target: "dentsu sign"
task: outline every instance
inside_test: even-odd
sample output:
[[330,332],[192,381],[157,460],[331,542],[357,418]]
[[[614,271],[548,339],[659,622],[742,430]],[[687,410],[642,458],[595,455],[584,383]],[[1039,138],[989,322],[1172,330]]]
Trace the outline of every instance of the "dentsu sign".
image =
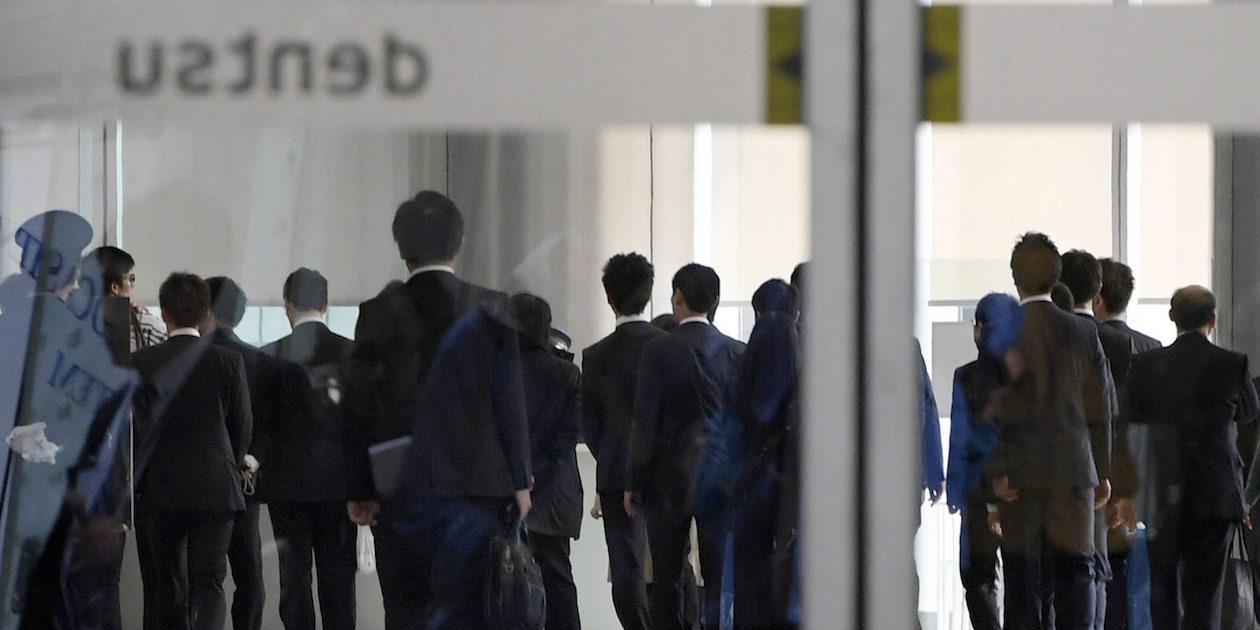
[[151,41],[141,45],[130,39],[118,40],[116,56],[116,85],[124,95],[145,96],[160,93],[168,84],[181,93],[191,96],[205,96],[216,92],[236,96],[262,93],[270,95],[309,95],[316,91],[343,97],[360,95],[375,80],[380,81],[384,94],[397,97],[414,96],[422,90],[428,77],[428,65],[425,54],[417,45],[403,41],[391,33],[384,34],[378,46],[371,47],[355,41],[339,41],[323,50],[310,42],[293,39],[262,40],[251,30],[238,37],[216,44],[206,40],[192,38],[177,42]]

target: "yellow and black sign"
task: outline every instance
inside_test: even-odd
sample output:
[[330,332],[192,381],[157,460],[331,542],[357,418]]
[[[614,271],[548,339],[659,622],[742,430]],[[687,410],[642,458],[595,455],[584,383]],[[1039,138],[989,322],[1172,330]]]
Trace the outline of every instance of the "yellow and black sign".
[[923,67],[922,114],[923,120],[931,122],[957,122],[961,120],[960,92],[960,6],[934,6],[923,9]]
[[798,7],[768,7],[766,18],[766,124],[802,124],[802,94],[803,72],[802,39],[802,9]]

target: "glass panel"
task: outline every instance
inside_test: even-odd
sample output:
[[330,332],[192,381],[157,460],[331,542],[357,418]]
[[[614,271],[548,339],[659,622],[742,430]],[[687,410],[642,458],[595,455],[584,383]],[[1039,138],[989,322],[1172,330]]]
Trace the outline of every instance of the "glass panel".
[[1160,300],[1164,306],[1177,288],[1192,284],[1212,287],[1214,166],[1212,129],[1205,125],[1170,126],[1142,125],[1140,143],[1141,195],[1138,204],[1140,215],[1140,261],[1135,300]]

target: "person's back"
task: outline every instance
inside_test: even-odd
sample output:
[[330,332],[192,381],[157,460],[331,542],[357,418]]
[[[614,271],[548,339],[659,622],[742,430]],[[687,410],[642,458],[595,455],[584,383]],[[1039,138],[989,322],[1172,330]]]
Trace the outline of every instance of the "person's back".
[[222,585],[227,569],[227,556],[235,515],[246,509],[241,480],[252,432],[250,397],[241,355],[201,339],[197,327],[209,318],[210,292],[208,285],[196,275],[174,273],[162,284],[159,301],[171,335],[164,343],[138,351],[131,359],[145,382],[136,402],[137,536],[146,595],[157,598],[155,606],[146,605],[146,628],[222,628],[226,610]]
[[1143,516],[1148,526],[1152,623],[1156,630],[1190,627],[1221,628],[1225,566],[1233,528],[1245,515],[1242,481],[1242,462],[1235,444],[1234,424],[1253,422],[1260,406],[1249,372],[1247,357],[1215,346],[1208,338],[1216,324],[1215,297],[1204,287],[1190,286],[1174,292],[1170,313],[1180,336],[1171,346],[1137,355],[1131,364],[1125,412],[1129,423],[1145,426],[1153,462],[1143,483],[1154,497],[1153,510]]

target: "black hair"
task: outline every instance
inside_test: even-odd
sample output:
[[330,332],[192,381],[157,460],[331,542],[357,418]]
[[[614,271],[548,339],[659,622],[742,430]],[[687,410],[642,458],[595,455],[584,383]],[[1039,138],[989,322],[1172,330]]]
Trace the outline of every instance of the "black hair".
[[1124,312],[1127,308],[1135,287],[1135,280],[1131,269],[1128,265],[1108,258],[1100,260],[1102,279],[1100,295],[1109,313],[1116,314]]
[[1016,286],[1026,295],[1048,294],[1059,280],[1062,268],[1062,262],[1058,249],[1047,235],[1036,232],[1029,232],[1024,234],[1013,249],[1010,264]]
[[1215,312],[1217,304],[1214,295],[1207,288],[1192,285],[1177,290],[1172,297],[1170,314],[1179,331],[1185,331],[1198,329],[1210,323]]
[[328,287],[327,280],[317,271],[303,267],[291,273],[285,280],[282,291],[284,301],[298,310],[323,310],[328,304]]
[[754,293],[751,300],[753,309],[759,316],[774,312],[786,314],[794,317],[799,314],[799,301],[796,289],[786,282],[778,278],[765,281]]
[[666,332],[671,332],[676,329],[678,326],[676,319],[672,313],[665,313],[655,317],[651,321],[651,325]]
[[247,303],[247,296],[238,284],[230,278],[223,276],[218,276],[205,279],[210,293],[210,310],[218,323],[233,329],[239,325],[244,316]]
[[684,302],[692,312],[704,314],[714,313],[720,298],[720,279],[717,273],[710,267],[696,263],[689,263],[678,270],[672,279],[672,289],[681,292]]
[[511,313],[518,325],[522,336],[541,347],[548,348],[551,329],[552,315],[550,305],[542,298],[532,294],[523,292],[515,294],[510,297],[508,306]]
[[1069,286],[1062,282],[1057,282],[1050,292],[1051,299],[1054,304],[1060,308],[1068,312],[1074,312],[1077,302],[1072,291]]
[[611,304],[620,315],[637,315],[643,312],[651,298],[654,281],[654,267],[643,255],[634,252],[615,255],[608,260],[603,269],[602,283]]
[[413,198],[400,205],[395,214],[392,225],[392,234],[402,258],[413,266],[455,259],[460,251],[464,235],[464,219],[452,200],[438,192],[426,190],[420,192]]
[[89,253],[89,257],[95,257],[100,267],[102,286],[102,292],[107,295],[111,292],[109,290],[112,284],[123,284],[135,266],[135,259],[125,251],[119,248],[111,246],[101,246]]
[[209,311],[210,303],[210,290],[205,281],[195,274],[183,272],[174,272],[161,285],[159,291],[159,303],[163,313],[177,327],[197,327],[204,321]]
[[1093,255],[1083,250],[1073,249],[1061,255],[1061,270],[1060,281],[1070,289],[1077,303],[1091,301],[1097,296],[1102,285],[1102,272],[1100,263]]

